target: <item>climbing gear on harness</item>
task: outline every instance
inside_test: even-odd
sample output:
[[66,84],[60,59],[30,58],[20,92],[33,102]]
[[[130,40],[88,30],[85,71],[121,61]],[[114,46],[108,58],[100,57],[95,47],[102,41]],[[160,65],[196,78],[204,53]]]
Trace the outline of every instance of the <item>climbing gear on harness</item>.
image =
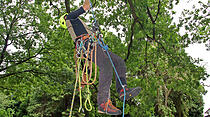
[[109,101],[103,103],[99,105],[98,110],[99,113],[105,113],[109,115],[120,115],[122,113],[121,110],[120,110],[114,106],[112,104],[111,100],[107,100]]
[[66,13],[60,17],[59,22],[60,26],[65,29],[67,29],[66,22],[64,17],[69,14],[67,13]]
[[[71,117],[72,113],[74,100],[75,94],[75,90],[77,87],[77,86],[79,83],[79,92],[80,102],[79,113],[82,108],[82,103],[81,86],[81,82],[86,85],[86,89],[85,95],[86,99],[84,104],[85,108],[87,111],[91,111],[92,109],[91,100],[90,102],[91,93],[89,87],[89,85],[93,84],[96,80],[97,72],[96,53],[97,49],[97,38],[93,35],[95,34],[85,34],[87,35],[83,35],[77,38],[75,42],[75,53],[74,57],[76,62],[76,79],[74,92],[72,100],[70,112],[69,117]],[[92,71],[93,52],[95,53],[94,56],[95,70],[95,74],[94,79],[95,80],[91,81]],[[82,60],[84,60],[84,66],[81,65]],[[81,77],[79,76],[82,76],[82,79],[80,79]],[[90,71],[89,73],[87,72]],[[78,83],[77,85],[77,81]],[[83,71],[80,71],[81,70]]]
[[[97,40],[95,35],[93,34],[91,34],[90,37],[87,50],[87,54],[85,60],[85,65],[84,65],[82,74],[87,74],[83,76],[85,76],[87,77],[82,79],[85,84],[89,85],[93,84],[96,80],[97,72],[96,55],[97,45]],[[95,73],[94,77],[95,76],[92,82],[89,83],[90,79],[92,75],[92,66],[93,56],[93,52],[95,49],[95,56],[94,54],[95,60],[94,58],[95,62],[94,61],[95,65]],[[90,70],[89,76],[88,74],[88,70]],[[85,72],[86,70],[86,73]],[[84,80],[85,79],[87,80]]]
[[[125,100],[129,100],[131,98],[136,96],[140,93],[141,89],[140,87],[132,88],[126,88],[128,87],[125,88],[126,92]],[[121,88],[119,95],[120,95],[120,99],[123,100],[124,94],[123,88],[122,90]]]
[[96,29],[97,29],[96,32],[98,32],[98,44],[104,49],[107,54],[109,58],[113,68],[118,79],[121,86],[122,86],[124,94],[123,105],[123,113],[122,117],[124,117],[125,102],[126,93],[125,88],[121,81],[117,71],[113,62],[110,55],[108,50],[108,46],[104,43],[103,38],[101,35],[101,32],[99,26],[94,24],[98,24],[97,23],[94,13],[92,5],[91,0],[89,0],[91,8],[93,19],[94,17],[94,22],[91,24],[94,26],[98,26]]

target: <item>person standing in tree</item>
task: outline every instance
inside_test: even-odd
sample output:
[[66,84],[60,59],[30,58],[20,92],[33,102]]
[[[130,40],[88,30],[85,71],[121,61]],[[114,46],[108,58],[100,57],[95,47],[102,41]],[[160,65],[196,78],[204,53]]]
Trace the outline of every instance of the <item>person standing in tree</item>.
[[[112,65],[107,55],[104,51],[102,47],[100,47],[97,43],[96,59],[97,65],[99,68],[100,73],[99,76],[98,94],[97,98],[98,110],[99,113],[105,113],[111,115],[119,115],[122,113],[119,109],[112,105],[112,103],[110,99],[110,88],[112,80],[113,74],[113,70]],[[78,10],[73,11],[68,14],[64,14],[60,19],[60,26],[68,30],[72,38],[75,43],[79,38],[84,37],[86,36],[88,39],[88,34],[92,33],[91,29],[79,18],[80,15],[84,13],[90,9],[90,5],[89,0],[85,0],[84,5],[77,9]],[[109,52],[115,66],[121,81],[124,86],[126,91],[126,95],[125,99],[127,100],[133,97],[138,95],[140,93],[141,89],[140,87],[133,88],[129,88],[127,87],[126,74],[126,68],[124,60],[120,57],[110,51]],[[122,86],[121,85],[115,74],[116,82],[116,89],[118,93],[121,100],[123,100],[124,96],[124,91]],[[94,61],[94,57],[93,57],[93,63]]]

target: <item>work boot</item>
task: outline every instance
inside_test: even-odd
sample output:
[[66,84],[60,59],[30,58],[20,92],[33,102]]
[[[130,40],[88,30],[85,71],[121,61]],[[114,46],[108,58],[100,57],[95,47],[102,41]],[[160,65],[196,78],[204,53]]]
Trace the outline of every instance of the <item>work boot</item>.
[[112,104],[111,100],[107,100],[109,101],[103,103],[99,105],[98,110],[99,113],[104,113],[110,115],[120,115],[122,113],[121,110],[120,110],[114,106]]
[[[136,96],[140,93],[141,89],[140,87],[133,88],[129,88],[125,87],[126,97],[125,95],[125,100],[129,100],[131,98]],[[124,98],[124,91],[125,90],[121,89],[119,94],[120,96],[120,100],[123,100]]]

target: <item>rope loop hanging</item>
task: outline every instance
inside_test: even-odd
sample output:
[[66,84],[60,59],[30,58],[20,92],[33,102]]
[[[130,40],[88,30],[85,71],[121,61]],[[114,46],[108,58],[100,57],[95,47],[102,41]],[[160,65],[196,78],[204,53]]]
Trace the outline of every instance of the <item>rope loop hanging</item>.
[[[76,79],[75,83],[73,96],[70,110],[69,117],[73,116],[72,115],[73,108],[74,102],[77,86],[78,86],[80,102],[80,106],[78,112],[80,112],[82,108],[82,85],[86,85],[86,99],[84,103],[85,108],[87,111],[91,111],[92,110],[92,106],[90,98],[91,98],[91,93],[89,88],[90,86],[88,85],[92,85],[96,81],[97,73],[97,64],[96,60],[97,46],[97,39],[95,35],[93,34],[86,34],[88,35],[83,35],[76,39],[75,46],[75,55],[74,55],[76,66]],[[91,80],[93,69],[93,56],[94,58],[94,62],[95,66],[94,71],[95,72],[93,81],[92,78]],[[82,60],[84,60],[84,65],[80,64],[82,63]],[[94,52],[94,56],[93,54]]]

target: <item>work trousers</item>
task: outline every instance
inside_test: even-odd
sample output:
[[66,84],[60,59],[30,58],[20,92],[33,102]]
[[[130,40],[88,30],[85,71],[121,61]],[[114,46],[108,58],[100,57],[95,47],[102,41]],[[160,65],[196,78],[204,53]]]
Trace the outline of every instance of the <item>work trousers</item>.
[[[112,82],[113,74],[113,68],[109,58],[106,52],[98,45],[97,44],[96,59],[97,65],[99,68],[99,73],[100,71],[99,78],[98,92],[97,101],[98,105],[105,102],[109,99],[110,99],[110,87]],[[109,52],[109,53],[117,71],[121,81],[123,85],[127,86],[126,77],[126,66],[124,60],[120,57],[110,51]],[[122,88],[122,87],[115,73],[116,85],[116,89],[118,93],[119,93]],[[93,63],[95,58],[93,55],[93,61]],[[95,53],[95,51],[93,52]]]

